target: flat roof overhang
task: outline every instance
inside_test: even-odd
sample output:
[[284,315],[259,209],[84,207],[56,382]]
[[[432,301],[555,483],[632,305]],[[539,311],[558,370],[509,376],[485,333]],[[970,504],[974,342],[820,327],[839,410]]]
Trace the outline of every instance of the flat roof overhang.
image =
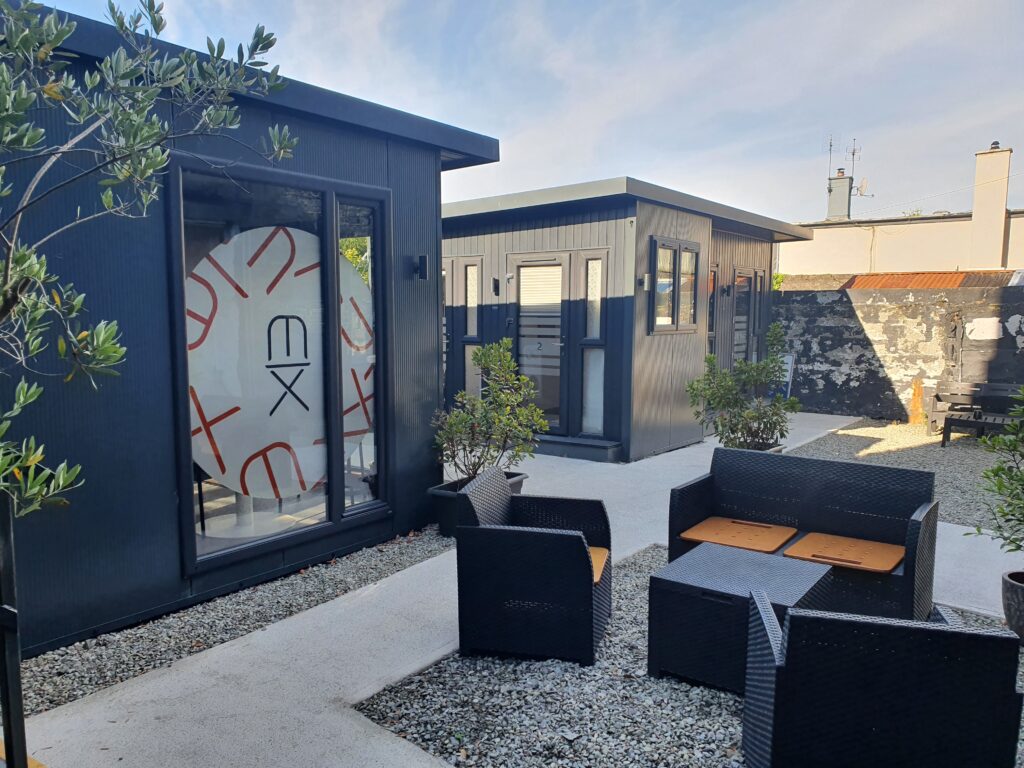
[[629,177],[618,177],[609,179],[449,203],[442,206],[443,220],[459,221],[474,217],[516,212],[544,213],[544,209],[575,207],[600,201],[613,202],[619,200],[643,200],[711,217],[716,228],[740,230],[745,234],[755,234],[773,242],[781,242],[813,239],[813,231],[801,226],[781,221]]
[[[266,97],[256,96],[248,98],[271,105],[317,116],[329,120],[433,146],[440,149],[442,171],[499,161],[499,143],[497,139],[299,81],[286,78],[287,87]],[[101,59],[123,44],[123,39],[112,25],[66,12],[57,11],[77,24],[76,30],[62,47],[78,55]],[[172,56],[180,54],[186,48],[160,40],[154,40],[157,49]],[[203,58],[208,58],[207,54],[196,51]]]

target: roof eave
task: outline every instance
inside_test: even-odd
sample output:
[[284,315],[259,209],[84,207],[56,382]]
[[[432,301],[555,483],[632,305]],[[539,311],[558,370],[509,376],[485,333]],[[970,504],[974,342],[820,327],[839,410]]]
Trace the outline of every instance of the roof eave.
[[[497,139],[382,105],[295,80],[286,79],[287,87],[271,95],[247,97],[276,106],[314,115],[330,120],[437,147],[442,150],[441,170],[449,170],[499,161],[499,143]],[[101,59],[123,44],[123,40],[115,28],[109,24],[73,14],[59,11],[77,24],[76,32],[61,47],[76,54]],[[154,40],[157,49],[170,55],[179,55],[186,48],[161,40]]]
[[685,210],[708,216],[717,222],[736,225],[749,231],[756,231],[761,238],[775,242],[782,242],[813,239],[813,230],[801,226],[780,221],[628,177],[619,177],[602,180],[448,203],[442,206],[442,216],[446,221],[516,211],[527,213],[550,207],[574,205],[613,198],[627,198]]

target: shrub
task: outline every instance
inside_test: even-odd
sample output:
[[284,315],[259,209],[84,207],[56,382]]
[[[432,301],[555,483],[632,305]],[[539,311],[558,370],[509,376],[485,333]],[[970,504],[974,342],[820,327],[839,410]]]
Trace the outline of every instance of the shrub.
[[437,411],[432,422],[436,430],[435,442],[441,463],[451,466],[461,478],[471,479],[487,468],[493,466],[506,470],[525,458],[533,455],[536,443],[535,434],[547,431],[548,425],[540,408],[534,403],[536,389],[531,379],[518,373],[518,367],[511,354],[512,340],[506,337],[499,342],[482,346],[473,352],[472,361],[481,371],[482,385],[480,397],[460,390],[450,411]]
[[696,416],[704,427],[712,427],[724,447],[766,450],[778,444],[788,434],[790,413],[798,412],[800,405],[796,398],[783,396],[780,392],[785,382],[784,337],[781,325],[774,322],[766,333],[767,355],[759,362],[735,361],[732,371],[720,369],[714,355],[706,356],[704,376],[689,383],[686,390],[696,407]]
[[1008,413],[1015,420],[1006,427],[1005,433],[983,437],[981,441],[985,448],[999,456],[996,465],[982,473],[986,481],[985,488],[996,496],[998,501],[990,506],[994,522],[991,532],[983,531],[979,526],[977,534],[986,533],[1001,543],[1003,549],[1014,552],[1024,550],[1024,386],[1014,398],[1017,403]]

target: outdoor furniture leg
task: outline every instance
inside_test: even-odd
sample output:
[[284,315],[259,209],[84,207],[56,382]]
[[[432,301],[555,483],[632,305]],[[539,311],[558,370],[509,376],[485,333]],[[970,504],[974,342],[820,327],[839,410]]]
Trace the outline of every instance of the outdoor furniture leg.
[[951,435],[951,430],[952,424],[947,418],[943,426],[942,434],[942,438],[940,447],[946,447]]
[[14,514],[9,500],[0,507],[0,649],[2,668],[0,672],[0,696],[5,754],[5,765],[9,768],[28,768],[20,668],[21,657],[18,633],[13,526]]

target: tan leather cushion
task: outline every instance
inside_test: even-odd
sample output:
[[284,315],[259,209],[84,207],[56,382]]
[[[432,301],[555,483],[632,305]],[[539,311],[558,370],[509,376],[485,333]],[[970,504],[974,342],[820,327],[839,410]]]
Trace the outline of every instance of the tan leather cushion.
[[704,520],[680,534],[680,538],[693,542],[709,542],[754,551],[766,553],[774,552],[797,534],[797,529],[792,527],[713,516]]
[[599,583],[610,553],[608,549],[599,547],[589,547],[593,568],[593,579],[595,584]]
[[836,566],[881,573],[888,573],[895,569],[904,558],[906,548],[902,546],[854,538],[818,533],[809,533],[800,540],[788,547],[784,554],[790,557]]

